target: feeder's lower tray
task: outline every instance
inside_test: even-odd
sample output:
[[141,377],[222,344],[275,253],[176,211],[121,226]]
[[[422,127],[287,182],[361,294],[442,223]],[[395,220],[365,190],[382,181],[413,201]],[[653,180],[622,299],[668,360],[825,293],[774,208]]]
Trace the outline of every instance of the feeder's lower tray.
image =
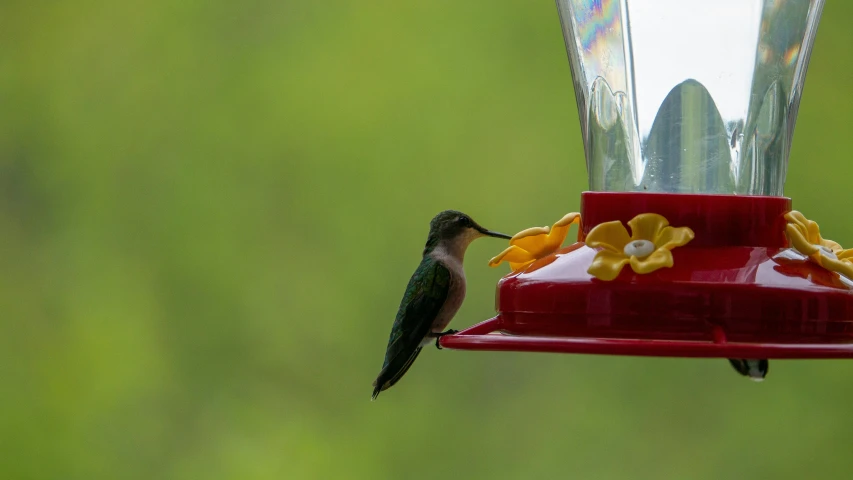
[[523,271],[509,275],[501,280],[498,289],[498,316],[451,336],[442,337],[439,344],[450,349],[684,357],[760,358],[853,358],[853,296],[849,286],[840,278],[788,250],[745,247],[707,248],[684,248],[674,251],[675,267],[644,275],[636,275],[628,269],[615,281],[601,282],[585,272],[596,251],[579,243],[536,262]]
[[638,356],[712,358],[816,359],[841,358],[853,358],[853,344],[735,343],[720,342],[676,341],[639,339],[521,336],[495,334],[500,328],[500,319],[495,317],[456,334],[442,337],[440,341],[441,346],[451,349],[469,350],[591,354]]
[[683,357],[763,358],[853,358],[853,282],[827,270],[787,246],[782,215],[790,209],[790,200],[771,197],[754,197],[584,193],[582,240],[595,224],[616,219],[625,222],[640,212],[662,212],[673,225],[687,225],[696,232],[696,240],[672,251],[674,266],[641,275],[625,267],[614,281],[601,281],[587,272],[597,252],[581,241],[540,259],[521,270],[507,275],[498,283],[496,317],[454,335],[441,337],[440,346],[454,349]]

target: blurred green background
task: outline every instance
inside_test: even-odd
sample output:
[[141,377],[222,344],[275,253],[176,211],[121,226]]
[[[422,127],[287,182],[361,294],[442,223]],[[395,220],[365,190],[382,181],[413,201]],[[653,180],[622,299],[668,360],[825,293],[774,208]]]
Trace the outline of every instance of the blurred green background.
[[[402,291],[419,258],[430,217],[446,207],[463,210],[488,227],[511,233],[552,222],[578,207],[586,176],[574,96],[556,9],[551,1],[435,1],[429,2],[281,1],[5,2],[0,3],[0,464],[2,479],[55,479],[572,478],[589,479],[850,478],[853,467],[853,361],[773,362],[767,382],[757,385],[737,376],[723,360],[671,360],[427,350],[403,381],[373,403],[368,400]],[[850,201],[853,94],[853,2],[829,1],[818,33],[795,136],[786,194],[835,241],[853,245]],[[453,325],[462,328],[492,316],[495,283],[506,270],[485,265],[506,244],[482,239],[467,252],[469,295]]]

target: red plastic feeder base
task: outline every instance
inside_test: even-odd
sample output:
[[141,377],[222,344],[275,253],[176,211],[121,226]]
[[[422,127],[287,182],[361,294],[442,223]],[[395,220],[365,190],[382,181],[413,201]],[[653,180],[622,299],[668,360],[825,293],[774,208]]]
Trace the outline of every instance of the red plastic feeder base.
[[[441,346],[454,349],[683,357],[759,358],[853,358],[853,282],[824,269],[787,247],[784,215],[791,210],[791,199],[780,197],[585,192],[582,196],[582,225],[578,242],[503,278],[498,285],[496,317],[454,335],[441,338]],[[602,281],[586,273],[597,251],[582,242],[591,229],[601,223],[616,220],[626,223],[641,213],[657,213],[667,218],[671,226],[692,228],[696,236],[688,245],[672,250],[674,266],[640,276],[627,266],[613,281]]]

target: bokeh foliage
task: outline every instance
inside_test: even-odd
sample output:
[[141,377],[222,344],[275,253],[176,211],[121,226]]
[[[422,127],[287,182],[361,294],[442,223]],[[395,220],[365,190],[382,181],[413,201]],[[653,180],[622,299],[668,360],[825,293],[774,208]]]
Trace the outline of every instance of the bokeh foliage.
[[[555,8],[551,1],[219,1],[0,1],[0,416],[0,479],[291,478],[584,478],[589,479],[850,478],[853,461],[853,361],[773,362],[768,380],[759,386],[736,376],[722,360],[673,360],[426,351],[403,381],[372,404],[368,398],[403,287],[418,261],[430,216],[446,207],[463,210],[488,227],[508,232],[552,222],[577,207],[586,179],[571,80]],[[853,113],[853,2],[829,1],[818,33],[796,132],[786,192],[832,239],[853,246],[850,190]],[[467,253],[469,297],[453,325],[459,328],[489,317],[493,310],[495,281],[506,271],[485,265],[505,244],[480,239]]]

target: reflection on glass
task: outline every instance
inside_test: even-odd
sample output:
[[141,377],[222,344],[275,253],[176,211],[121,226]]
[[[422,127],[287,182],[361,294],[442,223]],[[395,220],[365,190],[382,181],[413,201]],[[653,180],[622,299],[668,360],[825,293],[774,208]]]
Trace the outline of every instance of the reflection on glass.
[[824,2],[820,0],[557,0],[570,60],[581,121],[591,190],[770,195],[782,195],[793,130],[811,48]]

